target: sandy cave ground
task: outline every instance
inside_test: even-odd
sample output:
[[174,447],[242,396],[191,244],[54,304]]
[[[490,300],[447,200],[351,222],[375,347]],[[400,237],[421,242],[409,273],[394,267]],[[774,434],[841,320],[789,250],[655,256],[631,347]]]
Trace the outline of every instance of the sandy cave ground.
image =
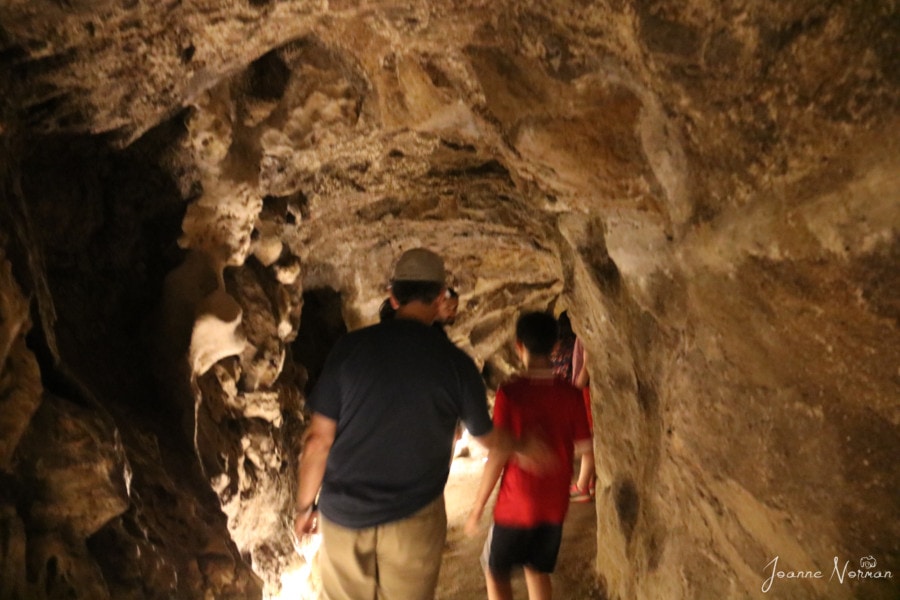
[[[445,490],[448,518],[448,537],[436,596],[437,600],[472,600],[486,597],[485,584],[479,561],[489,522],[487,514],[482,521],[482,533],[472,539],[465,535],[463,526],[477,488],[483,465],[482,457],[477,455],[469,457],[461,457],[454,459],[450,477]],[[558,600],[599,600],[604,598],[596,579],[593,561],[596,554],[596,517],[594,503],[572,503],[565,523],[562,545],[556,571],[552,578],[554,597]],[[528,597],[523,576],[519,574],[513,580],[515,598],[523,600]],[[492,501],[486,513],[492,509]]]

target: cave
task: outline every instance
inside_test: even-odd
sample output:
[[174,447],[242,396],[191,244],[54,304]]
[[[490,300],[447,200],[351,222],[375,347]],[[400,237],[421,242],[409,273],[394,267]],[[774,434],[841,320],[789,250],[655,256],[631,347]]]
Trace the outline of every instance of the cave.
[[480,366],[490,390],[518,368],[510,344],[516,317],[522,310],[567,311],[588,352],[598,478],[595,503],[596,549],[587,573],[606,600],[759,598],[888,600],[900,596],[900,27],[897,2],[605,0],[601,2],[298,2],[289,0],[68,2],[4,2],[0,15],[0,599],[277,598],[301,562],[287,535],[309,390],[337,336],[375,322],[393,263],[405,249],[425,245],[443,256],[460,296],[460,315],[448,333]]

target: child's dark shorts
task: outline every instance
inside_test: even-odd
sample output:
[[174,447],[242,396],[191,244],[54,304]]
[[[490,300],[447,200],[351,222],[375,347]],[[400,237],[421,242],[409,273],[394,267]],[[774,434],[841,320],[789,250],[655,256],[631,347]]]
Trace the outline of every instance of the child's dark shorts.
[[494,574],[508,576],[513,566],[526,566],[537,572],[550,573],[554,572],[562,537],[562,524],[545,524],[530,528],[516,528],[493,524],[488,535],[481,558],[482,566],[487,568]]

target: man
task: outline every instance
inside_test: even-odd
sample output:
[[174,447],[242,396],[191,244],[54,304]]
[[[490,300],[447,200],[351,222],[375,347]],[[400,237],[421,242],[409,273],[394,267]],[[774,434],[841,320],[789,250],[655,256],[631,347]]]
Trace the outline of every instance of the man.
[[510,449],[509,437],[493,429],[482,379],[472,360],[432,326],[446,289],[443,259],[425,248],[406,251],[395,265],[391,285],[391,301],[396,309],[395,318],[345,335],[336,345],[309,400],[313,413],[300,458],[295,531],[300,536],[315,530],[317,513],[314,503],[318,494],[319,525],[323,538],[319,559],[324,597],[330,600],[431,600],[434,596],[446,534],[446,515],[443,498],[457,421],[461,419],[469,430],[485,447]]

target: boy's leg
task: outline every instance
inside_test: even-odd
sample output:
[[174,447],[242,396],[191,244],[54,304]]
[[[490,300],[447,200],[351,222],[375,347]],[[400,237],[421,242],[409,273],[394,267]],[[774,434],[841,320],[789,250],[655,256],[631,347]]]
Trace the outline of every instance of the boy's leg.
[[481,561],[485,576],[488,600],[513,600],[510,568],[511,562],[515,561],[513,553],[517,545],[516,533],[508,529],[492,524],[482,552]]
[[552,587],[550,574],[537,571],[527,565],[524,569],[525,577],[529,600],[551,600],[552,596]]
[[485,575],[488,600],[513,600],[511,578],[509,574],[503,575],[496,575],[492,573],[489,568],[485,568]]
[[555,569],[562,538],[562,524],[547,524],[533,528],[533,536],[529,551],[529,558],[524,567],[526,583],[530,600],[551,600],[552,590],[550,575]]

